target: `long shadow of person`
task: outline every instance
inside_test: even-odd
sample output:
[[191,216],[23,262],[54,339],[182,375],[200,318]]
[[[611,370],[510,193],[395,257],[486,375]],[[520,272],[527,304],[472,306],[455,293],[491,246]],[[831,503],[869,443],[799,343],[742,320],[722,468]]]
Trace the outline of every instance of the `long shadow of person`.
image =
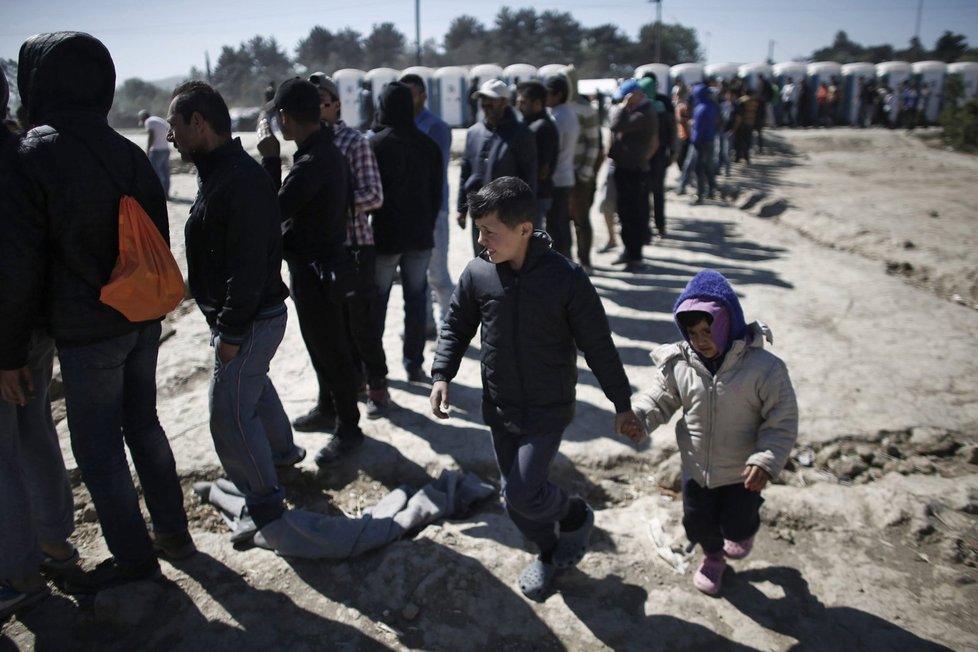
[[[798,649],[847,650],[907,650],[922,651],[951,649],[922,638],[876,615],[850,607],[827,607],[810,592],[808,583],[797,569],[788,567],[767,567],[736,572],[736,581],[725,584],[724,595],[728,602],[759,624],[772,630],[799,640]],[[784,597],[772,599],[752,584],[768,582],[781,588]]]
[[644,588],[624,582],[621,577],[610,575],[598,580],[589,577],[575,568],[559,576],[556,585],[567,605],[594,636],[611,649],[620,652],[643,652],[697,650],[753,650],[753,648],[734,642],[704,626],[667,615],[645,615],[648,593]]

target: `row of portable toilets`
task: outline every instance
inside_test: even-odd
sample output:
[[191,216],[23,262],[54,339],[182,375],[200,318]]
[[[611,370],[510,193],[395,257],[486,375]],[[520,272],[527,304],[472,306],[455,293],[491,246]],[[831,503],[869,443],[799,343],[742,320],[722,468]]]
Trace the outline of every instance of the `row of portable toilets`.
[[[722,63],[712,64],[686,63],[669,66],[665,64],[647,64],[636,68],[635,77],[641,77],[647,72],[655,72],[662,90],[681,80],[688,86],[707,80],[741,78],[755,89],[761,77],[774,80],[781,87],[791,78],[797,83],[806,78],[811,92],[810,116],[817,114],[815,91],[822,82],[829,83],[834,77],[842,88],[842,101],[837,108],[836,122],[852,123],[857,119],[859,84],[873,79],[898,93],[903,82],[916,82],[920,88],[928,87],[927,104],[923,109],[926,121],[935,122],[943,105],[945,81],[950,75],[959,76],[963,84],[965,100],[978,97],[978,62],[960,62],[949,64],[937,61],[907,62],[893,61],[876,64],[866,63],[839,64],[834,62],[787,62],[771,65],[764,63],[744,64]],[[360,121],[348,118],[360,115],[360,91],[366,81],[376,101],[385,85],[405,74],[414,73],[423,78],[428,89],[428,108],[454,128],[473,123],[475,106],[469,99],[472,92],[488,79],[501,79],[512,87],[522,81],[542,78],[563,71],[564,64],[551,64],[540,67],[520,63],[504,67],[493,64],[482,64],[470,67],[451,66],[435,69],[419,66],[405,69],[379,68],[368,71],[347,68],[336,71],[333,76],[339,90],[343,114],[352,125]],[[613,79],[588,79],[579,81],[579,92],[589,95],[599,92],[608,95],[614,92],[618,82]],[[892,119],[898,107],[894,102]]]

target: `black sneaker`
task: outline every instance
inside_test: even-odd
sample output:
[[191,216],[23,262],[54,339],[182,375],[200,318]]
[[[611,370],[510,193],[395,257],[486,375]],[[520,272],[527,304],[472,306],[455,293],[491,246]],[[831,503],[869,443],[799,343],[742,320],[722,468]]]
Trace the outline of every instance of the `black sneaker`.
[[315,459],[316,464],[321,467],[328,464],[335,462],[344,456],[359,448],[363,445],[365,438],[362,432],[357,427],[357,434],[343,437],[336,435],[331,436],[325,445],[317,453]]
[[158,556],[173,561],[178,561],[186,559],[196,554],[197,549],[191,536],[188,531],[175,534],[153,534],[153,546],[154,550]]
[[388,389],[384,389],[368,390],[368,397],[366,403],[366,415],[367,419],[374,420],[384,417],[389,412],[391,405],[391,400]]
[[319,404],[308,413],[295,419],[291,424],[296,431],[305,432],[325,431],[332,430],[336,427],[336,417],[335,413],[322,411]]
[[422,383],[427,384],[431,382],[424,370],[419,367],[417,368],[406,369],[407,373],[408,382],[413,383]]
[[304,447],[294,446],[291,454],[285,458],[274,460],[273,461],[277,471],[284,471],[293,468],[305,459],[307,453]]
[[64,592],[74,595],[99,593],[99,591],[132,582],[154,580],[161,576],[160,566],[155,556],[142,562],[121,564],[111,557],[98,564],[95,569],[66,580],[63,587]]

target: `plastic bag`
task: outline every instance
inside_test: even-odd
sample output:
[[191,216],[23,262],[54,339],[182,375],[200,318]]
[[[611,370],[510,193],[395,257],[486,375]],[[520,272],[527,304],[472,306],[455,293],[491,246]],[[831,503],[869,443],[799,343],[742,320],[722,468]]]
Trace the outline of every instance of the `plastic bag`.
[[108,283],[101,289],[100,300],[123,314],[129,321],[138,322],[156,319],[164,316],[178,305],[185,296],[185,287],[182,275],[169,247],[155,225],[145,211],[133,197],[125,195],[120,199],[119,212],[119,256]]

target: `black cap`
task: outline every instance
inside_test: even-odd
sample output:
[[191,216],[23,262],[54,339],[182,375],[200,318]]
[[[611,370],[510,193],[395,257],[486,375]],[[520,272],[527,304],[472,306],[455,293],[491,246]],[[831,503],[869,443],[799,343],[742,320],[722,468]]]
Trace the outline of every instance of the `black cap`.
[[273,99],[266,107],[266,111],[283,110],[288,112],[319,111],[321,100],[317,87],[311,83],[297,77],[285,81],[277,89]]

